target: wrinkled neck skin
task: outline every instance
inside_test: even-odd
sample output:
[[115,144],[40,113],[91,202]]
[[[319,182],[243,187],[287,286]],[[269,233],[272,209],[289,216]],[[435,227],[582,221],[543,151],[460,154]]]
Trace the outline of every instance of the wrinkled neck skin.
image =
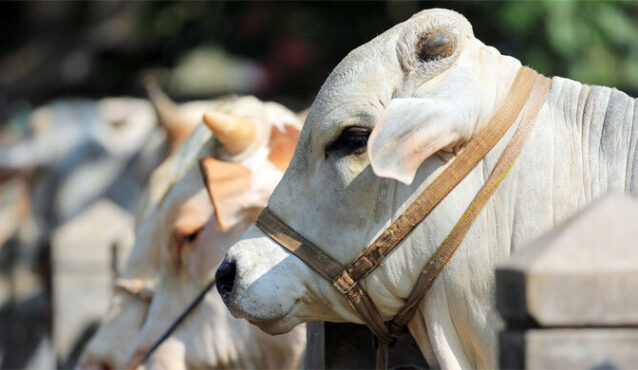
[[[574,81],[556,77],[530,137],[517,163],[476,221],[461,246],[421,304],[417,313],[408,326],[430,363],[435,363],[444,368],[493,368],[497,366],[497,334],[503,324],[494,306],[494,266],[508,258],[511,253],[549,230],[603,194],[612,191],[638,194],[638,168],[635,153],[638,137],[638,116],[633,109],[637,101],[614,89],[588,86]],[[423,261],[446,236],[486,179],[518,123],[517,121],[505,137],[431,215],[401,247],[410,255],[422,255],[414,260]],[[403,271],[418,272],[423,267],[406,259],[407,266],[402,268],[399,261],[387,261]],[[421,191],[421,187],[407,199],[406,205]],[[423,249],[423,240],[428,247],[426,253]],[[427,164],[420,172],[427,173]],[[405,188],[399,184],[398,192]],[[428,336],[418,335],[426,331]]]

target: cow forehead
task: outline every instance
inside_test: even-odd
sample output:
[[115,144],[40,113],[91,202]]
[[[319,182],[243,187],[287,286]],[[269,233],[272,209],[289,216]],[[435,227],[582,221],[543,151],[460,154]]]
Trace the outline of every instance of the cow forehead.
[[[430,9],[419,12],[406,21],[397,25],[365,44],[353,50],[335,67],[320,90],[310,110],[299,143],[308,145],[310,140],[317,141],[325,141],[335,135],[342,125],[355,124],[365,126],[373,126],[374,122],[370,123],[382,110],[384,104],[397,95],[409,95],[410,91],[398,91],[402,88],[408,90],[412,87],[407,81],[412,77],[432,78],[423,72],[414,73],[414,69],[423,67],[422,63],[417,60],[414,48],[421,33],[429,29],[444,28],[452,30],[459,38],[473,37],[471,25],[461,14],[445,9]],[[435,63],[430,69],[433,73],[441,69]]]

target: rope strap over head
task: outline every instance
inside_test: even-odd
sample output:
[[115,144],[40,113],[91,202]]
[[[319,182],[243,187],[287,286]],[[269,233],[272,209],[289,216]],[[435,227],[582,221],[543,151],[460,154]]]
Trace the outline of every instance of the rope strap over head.
[[[551,86],[551,80],[526,67],[521,67],[503,104],[481,132],[466,145],[448,166],[384,232],[346,267],[341,264],[283,222],[268,208],[264,209],[257,220],[256,225],[276,242],[297,256],[310,267],[332,283],[339,292],[343,294],[380,341],[377,354],[377,366],[383,366],[387,358],[387,346],[393,338],[401,336],[417,305],[425,296],[435,280],[450,260],[474,222],[498,186],[515,163],[530,133],[539,111],[543,104]],[[386,324],[381,314],[359,282],[377,268],[386,256],[393,251],[396,247],[471,171],[499,141],[523,111],[518,127],[511,140],[503,151],[490,175],[458,222],[427,262],[404,306],[392,320]]]

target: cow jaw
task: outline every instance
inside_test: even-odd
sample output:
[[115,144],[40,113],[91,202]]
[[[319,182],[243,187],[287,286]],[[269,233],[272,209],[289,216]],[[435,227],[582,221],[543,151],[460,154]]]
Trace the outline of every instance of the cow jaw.
[[[145,323],[130,353],[129,366],[136,366],[168,326],[211,280],[211,274],[221,262],[229,246],[241,235],[257,216],[254,210],[263,208],[270,194],[284,171],[276,165],[285,162],[286,167],[291,156],[290,145],[294,148],[298,131],[294,121],[279,128],[263,118],[260,131],[276,133],[269,136],[271,141],[247,148],[248,153],[235,153],[234,162],[223,162],[210,157],[201,158],[199,170],[195,165],[177,182],[165,200],[165,205],[161,213],[167,216],[164,224],[173,226],[156,231],[159,235],[171,231],[171,237],[164,237],[162,245],[162,264],[158,293],[152,301]],[[244,346],[249,339],[242,337],[246,322],[231,318],[216,292],[209,292],[204,300],[172,334],[172,340],[181,343],[182,351],[176,355],[171,354],[173,346],[162,344],[148,362],[153,366],[164,366],[173,355],[172,361],[196,368],[240,367],[242,361],[248,358],[260,364],[253,353],[240,353],[239,359],[230,357],[239,355],[236,346]],[[230,330],[237,343],[215,344],[215,339],[229,334],[229,325],[238,330]],[[272,161],[271,154],[278,148],[278,162]],[[279,338],[282,341],[290,340],[291,336]],[[264,347],[271,341],[258,343]]]

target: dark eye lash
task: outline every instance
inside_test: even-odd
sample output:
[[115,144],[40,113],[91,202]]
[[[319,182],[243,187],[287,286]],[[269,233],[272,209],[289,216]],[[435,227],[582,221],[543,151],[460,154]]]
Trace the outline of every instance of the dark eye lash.
[[189,243],[187,244],[193,243],[197,239],[203,228],[200,228],[190,233],[181,235],[175,235],[175,238],[178,244],[181,245],[184,243]]
[[370,129],[358,126],[351,126],[345,128],[337,139],[326,147],[326,155],[330,152],[341,152],[349,154],[359,154],[365,151],[370,133]]
[[199,231],[196,232],[182,236],[182,240],[183,240],[190,243],[194,242],[199,234]]
[[349,143],[353,145],[354,146],[360,147],[361,146],[367,145],[368,137],[369,136],[364,136],[357,135],[353,136],[348,139]]

